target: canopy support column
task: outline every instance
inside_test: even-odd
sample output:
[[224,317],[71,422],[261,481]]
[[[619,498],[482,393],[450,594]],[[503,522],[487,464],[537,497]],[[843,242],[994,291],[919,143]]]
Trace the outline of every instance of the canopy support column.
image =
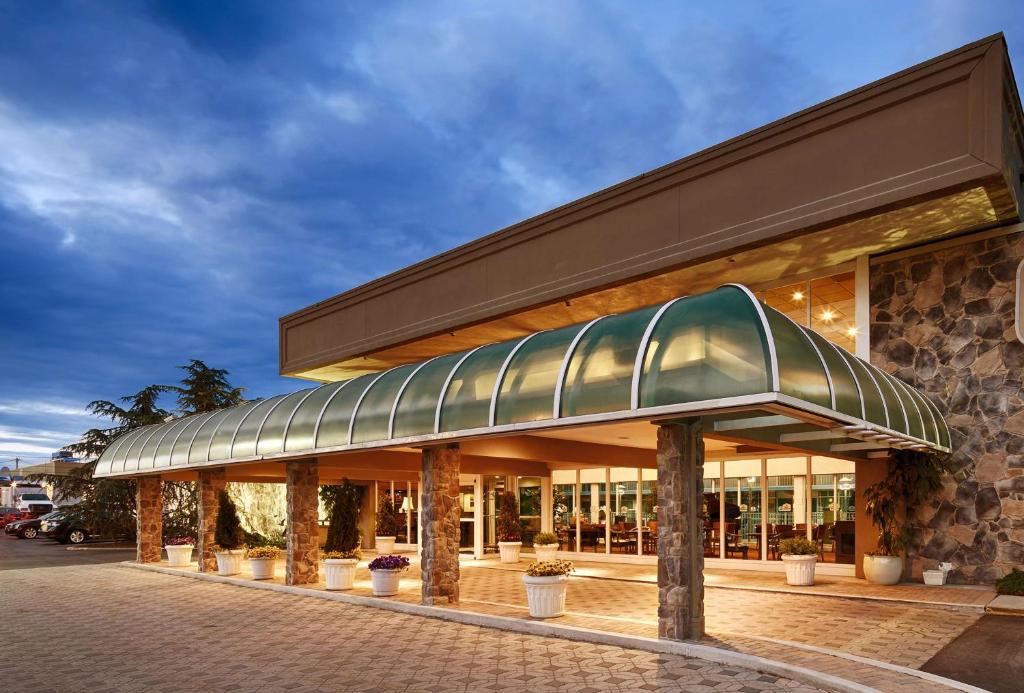
[[704,448],[701,419],[694,418],[659,425],[657,435],[658,494],[658,530],[659,638],[672,640],[699,639],[704,635],[703,538],[702,517]]
[[217,560],[212,547],[215,545],[215,533],[218,510],[218,498],[220,491],[226,488],[226,472],[224,468],[202,469],[198,472],[199,496],[199,512],[198,563],[200,572],[217,572]]
[[318,464],[317,460],[287,461],[286,466],[287,546],[286,585],[314,584],[318,582],[319,544],[319,485]]
[[458,443],[443,446],[425,448],[422,452],[421,517],[422,546],[421,571],[422,582],[421,603],[427,605],[433,605],[443,600],[449,603],[459,603],[459,554],[460,532],[459,482],[461,453]]
[[162,481],[160,477],[141,477],[136,480],[137,553],[137,563],[157,563],[161,561],[163,544],[162,537],[163,530],[162,523]]

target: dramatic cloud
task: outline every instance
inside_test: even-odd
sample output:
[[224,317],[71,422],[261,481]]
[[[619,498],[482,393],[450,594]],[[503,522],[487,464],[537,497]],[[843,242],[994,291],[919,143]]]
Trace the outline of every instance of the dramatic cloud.
[[149,383],[177,381],[178,366],[195,357],[231,371],[233,380],[259,397],[304,386],[276,375],[277,317],[461,243],[657,166],[997,30],[1005,30],[1016,57],[1024,28],[1018,3],[921,2],[912,4],[687,3],[521,2],[366,3],[349,7],[317,2],[220,4],[191,0],[32,3],[0,0],[0,358],[0,466],[13,456],[40,458],[97,422],[83,411],[92,399],[115,399]]

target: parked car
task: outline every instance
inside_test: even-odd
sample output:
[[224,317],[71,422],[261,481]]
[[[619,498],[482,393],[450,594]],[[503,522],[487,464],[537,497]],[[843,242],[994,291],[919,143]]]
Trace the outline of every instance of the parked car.
[[42,513],[52,512],[54,510],[53,503],[46,493],[38,493],[33,492],[29,493],[24,493],[18,498],[17,505],[18,510],[31,512]]
[[39,535],[56,541],[63,544],[81,544],[90,538],[91,534],[87,528],[60,512],[49,514],[41,523],[39,529]]
[[56,512],[34,518],[17,520],[5,526],[4,529],[5,534],[15,535],[19,538],[26,539],[32,539],[38,536],[40,527],[43,520],[51,518],[51,516],[61,514]]

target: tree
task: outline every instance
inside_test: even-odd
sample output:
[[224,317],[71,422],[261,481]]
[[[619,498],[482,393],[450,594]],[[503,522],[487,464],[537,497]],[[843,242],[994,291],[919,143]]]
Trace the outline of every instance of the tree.
[[218,511],[215,529],[215,543],[221,550],[231,550],[239,548],[244,542],[245,536],[238,515],[236,507],[225,489],[220,489],[218,496]]
[[387,494],[382,494],[379,498],[376,519],[376,536],[385,537],[391,537],[397,535],[398,524],[396,511],[391,496]]
[[351,555],[359,549],[360,539],[358,528],[358,518],[362,499],[361,488],[352,485],[347,478],[339,485],[322,486],[320,493],[329,517],[327,536],[324,548],[325,552],[337,552]]
[[521,541],[522,534],[518,501],[515,494],[507,490],[502,494],[499,514],[497,520],[497,532],[499,541],[508,542]]
[[169,389],[177,394],[178,410],[184,415],[209,412],[243,403],[244,388],[233,387],[227,379],[228,371],[224,369],[209,368],[202,360],[192,359],[189,363],[180,367],[187,374],[181,381],[181,386],[175,386]]

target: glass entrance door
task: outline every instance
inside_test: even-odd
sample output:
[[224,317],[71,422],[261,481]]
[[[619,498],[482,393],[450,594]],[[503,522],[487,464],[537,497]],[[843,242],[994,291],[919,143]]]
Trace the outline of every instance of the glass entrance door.
[[459,496],[460,514],[460,539],[459,548],[461,553],[473,553],[474,549],[475,489],[473,484],[461,484]]

